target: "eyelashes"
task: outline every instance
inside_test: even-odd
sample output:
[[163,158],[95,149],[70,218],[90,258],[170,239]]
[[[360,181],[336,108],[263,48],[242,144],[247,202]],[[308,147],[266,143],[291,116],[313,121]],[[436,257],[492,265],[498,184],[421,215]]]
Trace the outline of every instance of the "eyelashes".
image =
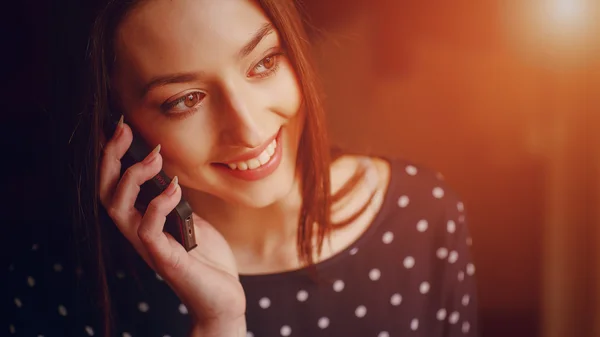
[[[202,105],[203,100],[206,96],[206,93],[196,90],[185,94],[176,98],[172,101],[166,102],[161,105],[161,110],[169,117],[180,118],[184,118],[197,111]],[[280,51],[269,54],[252,67],[247,76],[249,78],[265,79],[274,75],[280,67],[284,53]]]

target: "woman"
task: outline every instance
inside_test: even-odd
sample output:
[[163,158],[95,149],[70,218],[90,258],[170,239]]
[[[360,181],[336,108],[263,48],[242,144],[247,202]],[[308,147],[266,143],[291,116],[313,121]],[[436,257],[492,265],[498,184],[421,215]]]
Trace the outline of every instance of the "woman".
[[[81,206],[88,227],[96,219],[94,269],[84,262],[81,268],[68,269],[44,247],[37,246],[12,264],[9,276],[12,301],[9,329],[14,335],[224,336],[477,336],[474,270],[469,253],[470,242],[462,203],[434,172],[400,160],[329,153],[316,74],[310,60],[308,40],[295,5],[291,1],[117,0],[110,2],[98,18],[92,34],[91,53],[93,59],[94,105],[85,125],[89,125],[91,148],[82,164]],[[198,246],[189,252],[163,230],[165,217],[183,197],[193,209]],[[167,189],[152,201],[143,215],[134,206],[141,185],[162,170],[174,179]],[[121,160],[132,142],[134,131],[155,149],[142,161],[121,172]],[[122,115],[115,132],[106,137],[102,131],[114,115]],[[95,305],[88,282],[99,279],[100,305]],[[54,264],[41,280],[29,276],[43,263]],[[39,291],[53,289],[49,298]],[[90,208],[83,200],[93,198]],[[40,262],[40,255],[52,258]],[[105,212],[94,207],[100,203]]]

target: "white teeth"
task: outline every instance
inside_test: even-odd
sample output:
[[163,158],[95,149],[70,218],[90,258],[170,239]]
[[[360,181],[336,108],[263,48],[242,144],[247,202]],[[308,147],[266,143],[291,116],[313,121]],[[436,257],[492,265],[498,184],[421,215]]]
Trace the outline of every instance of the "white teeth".
[[258,159],[252,159],[247,162],[248,164],[248,168],[252,170],[258,168],[260,165],[260,161],[259,163]]
[[258,160],[260,163],[260,165],[264,165],[265,164],[269,161],[270,157],[270,155],[266,152],[268,151],[263,151],[259,157]]
[[275,150],[275,146],[274,143],[270,143],[272,144],[269,144],[266,150],[268,155],[271,156],[273,155]]
[[237,169],[242,171],[250,169],[250,170],[255,169],[269,162],[269,161],[275,152],[277,145],[276,139],[272,141],[267,147],[259,156],[252,159],[246,161],[228,164],[229,168],[233,170]]

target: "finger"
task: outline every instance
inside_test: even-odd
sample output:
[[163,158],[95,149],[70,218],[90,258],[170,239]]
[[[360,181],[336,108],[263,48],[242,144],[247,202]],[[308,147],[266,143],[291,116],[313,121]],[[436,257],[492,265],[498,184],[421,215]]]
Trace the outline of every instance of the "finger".
[[113,196],[111,202],[111,216],[126,236],[131,240],[137,233],[137,226],[141,217],[138,211],[134,206],[140,191],[141,185],[155,176],[160,172],[162,165],[162,156],[160,156],[160,145],[158,145],[145,159],[129,167],[118,182]]
[[133,138],[132,130],[125,124],[121,124],[116,130],[112,138],[105,144],[100,164],[99,180],[99,196],[102,203],[105,207],[108,207],[112,195],[120,177],[121,163],[122,158],[130,146]]
[[[155,264],[138,234],[143,218],[134,205],[139,193],[141,185],[156,175],[160,170],[162,166],[162,159],[159,153],[161,146],[157,146],[143,161],[135,164],[128,169],[118,183],[117,187],[112,199],[109,213],[122,233],[134,247],[135,249],[151,268],[156,271]],[[169,188],[168,186],[166,190],[150,202],[148,206],[145,214],[154,214],[157,201]],[[176,203],[171,208],[171,210],[178,204]],[[166,214],[171,211],[167,209]]]
[[177,268],[180,262],[176,257],[182,255],[173,252],[173,247],[170,242],[174,240],[169,238],[163,231],[167,216],[177,205],[181,199],[181,189],[179,185],[177,176],[175,176],[167,188],[158,196],[151,201],[143,217],[137,233],[140,240],[153,261],[158,265],[162,267],[173,268]]

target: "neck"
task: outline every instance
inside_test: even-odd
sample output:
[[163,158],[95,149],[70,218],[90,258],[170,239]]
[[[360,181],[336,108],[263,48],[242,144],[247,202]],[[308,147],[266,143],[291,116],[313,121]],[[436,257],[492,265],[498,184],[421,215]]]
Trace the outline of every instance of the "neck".
[[294,247],[302,199],[298,178],[288,194],[274,203],[262,208],[245,207],[237,204],[229,203],[212,195],[194,190],[184,190],[184,197],[196,214],[207,221],[220,232],[229,244],[235,255],[262,258],[270,255],[284,247]]

